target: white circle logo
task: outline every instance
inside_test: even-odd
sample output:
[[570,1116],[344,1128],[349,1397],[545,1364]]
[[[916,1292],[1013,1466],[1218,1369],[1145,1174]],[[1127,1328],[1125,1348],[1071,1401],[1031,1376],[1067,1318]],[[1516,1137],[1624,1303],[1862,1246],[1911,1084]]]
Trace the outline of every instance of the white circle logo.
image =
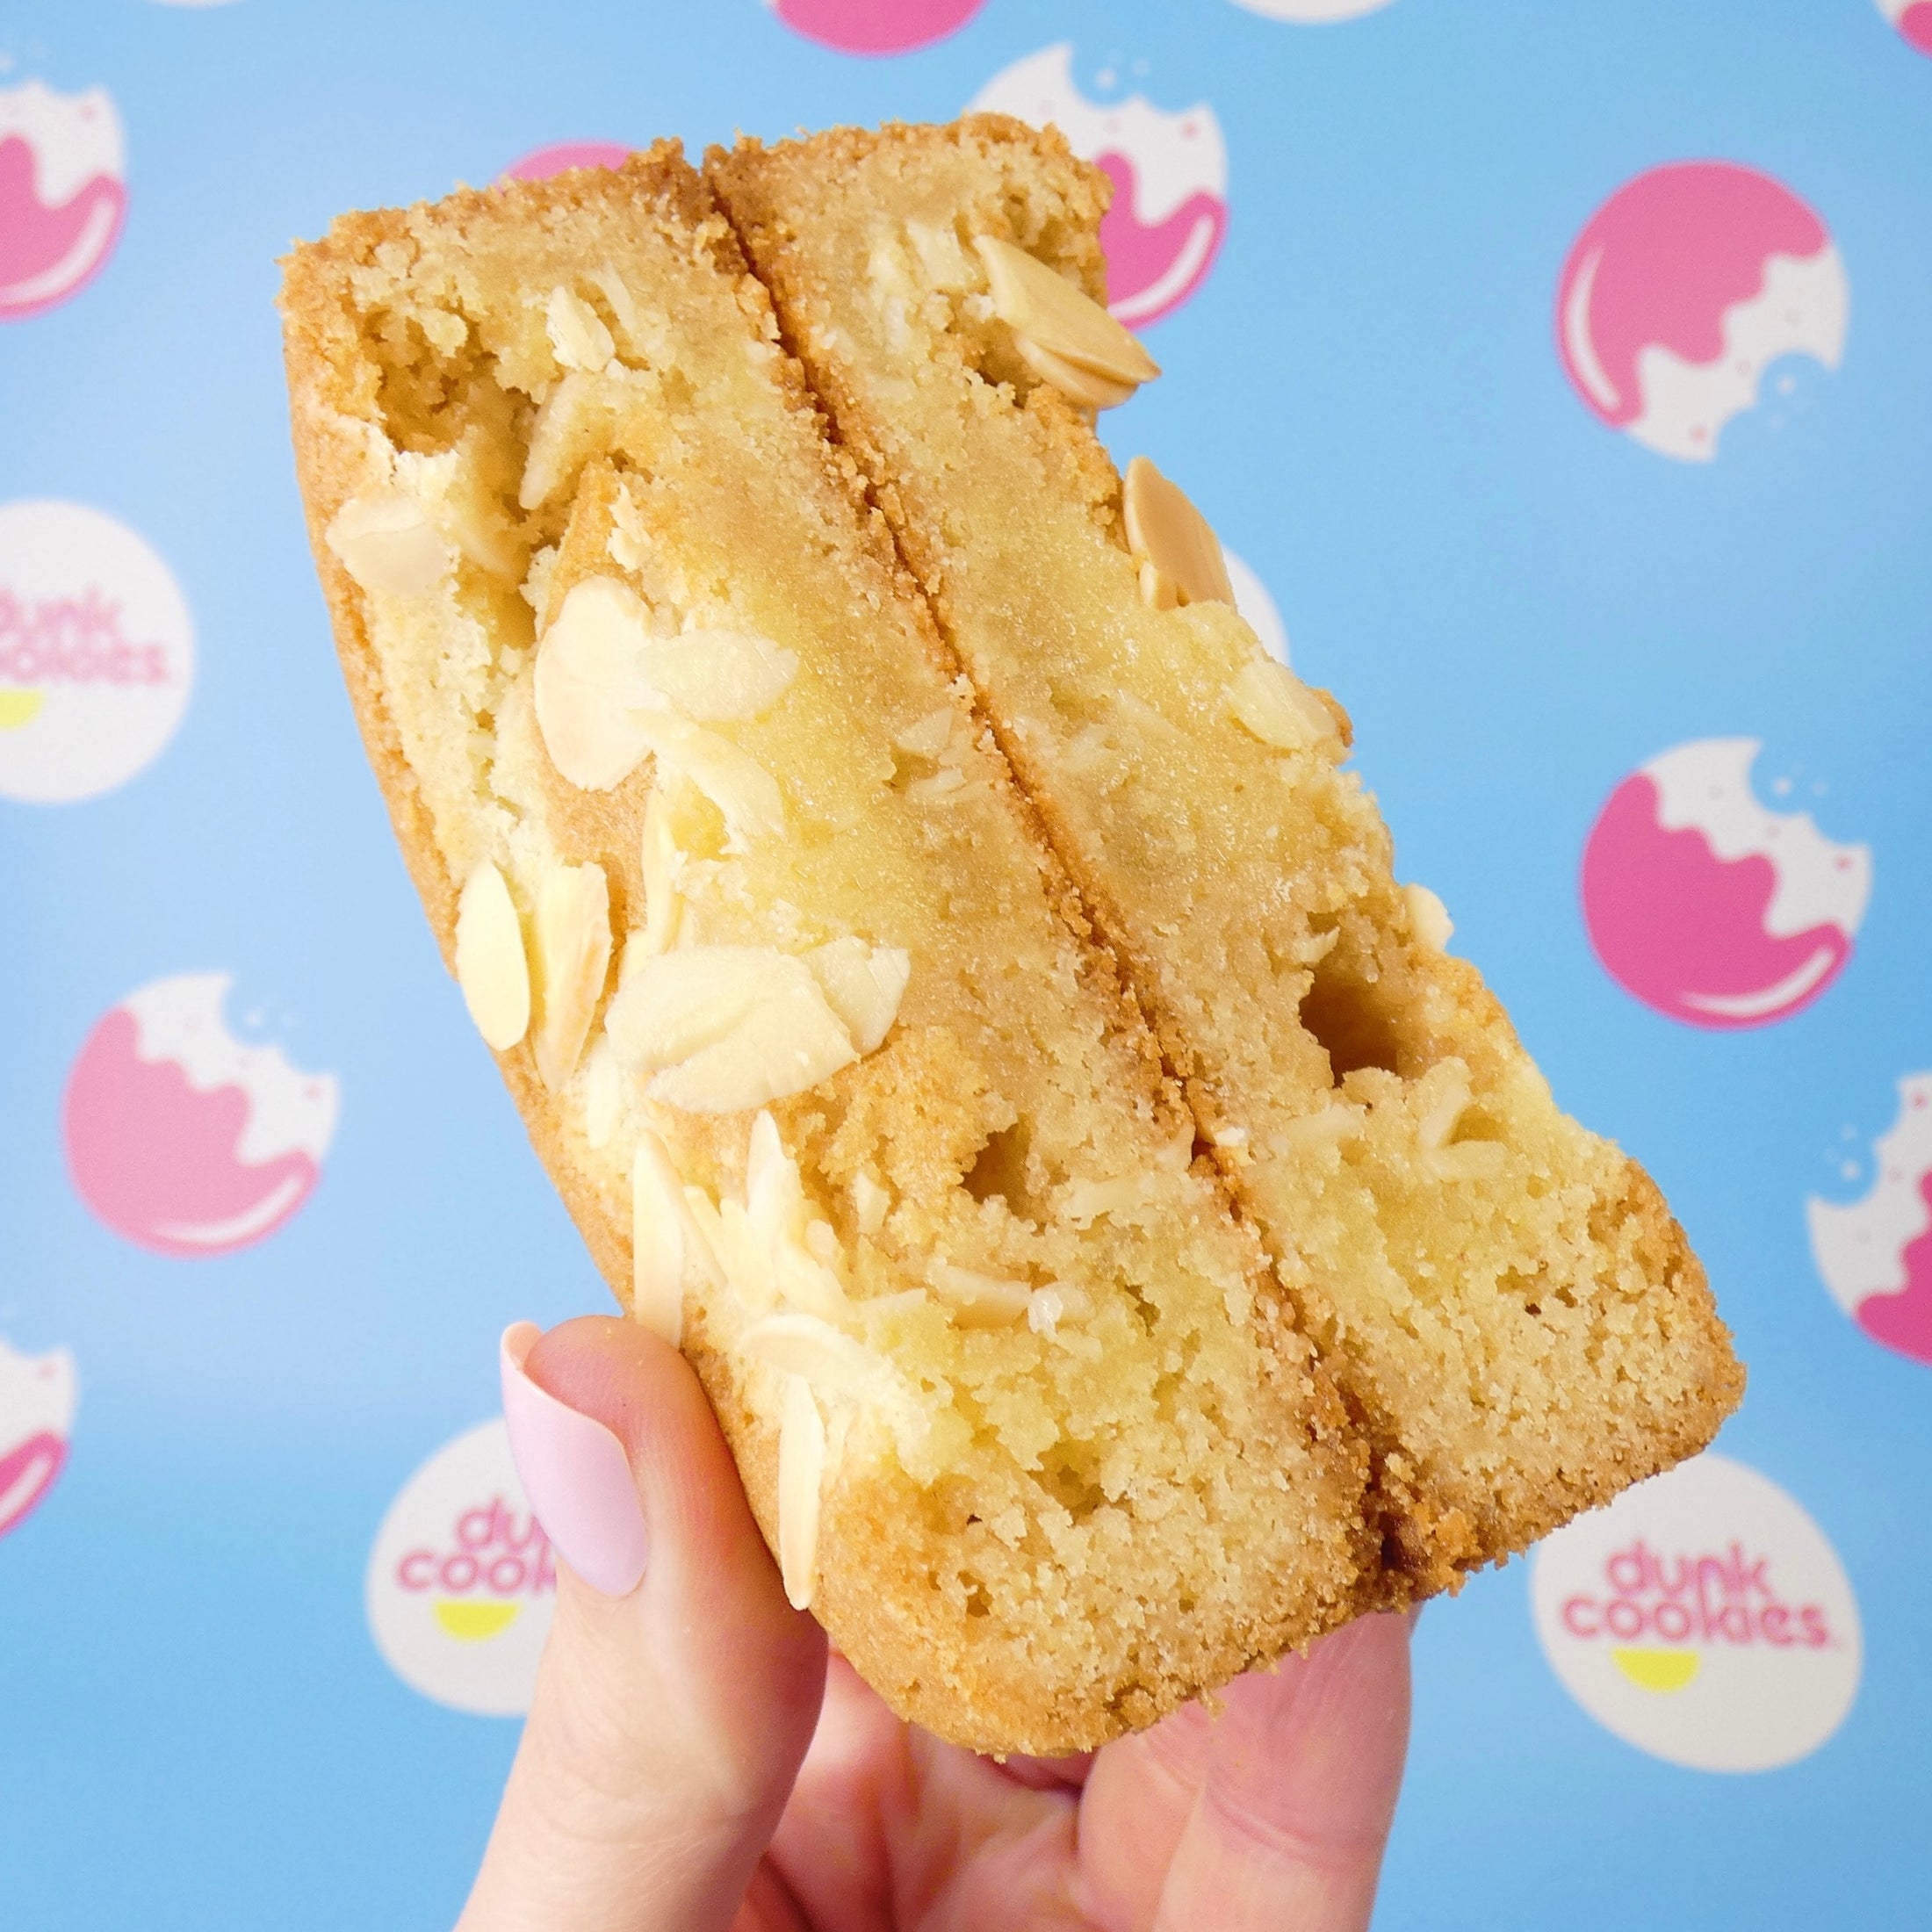
[[182,595],[162,559],[135,532],[96,509],[68,502],[38,501],[0,505],[0,797],[35,804],[68,803],[97,797],[129,781],[159,754],[179,724],[191,687],[194,662],[191,624]]
[[497,1418],[458,1436],[436,1453],[409,1478],[387,1512],[371,1552],[364,1597],[372,1637],[387,1663],[409,1687],[442,1704],[481,1715],[518,1716],[527,1712],[554,1603],[555,1566],[549,1541],[532,1514],[516,1475],[503,1422]]
[[1730,1459],[1708,1453],[1622,1494],[1608,1508],[1580,1517],[1546,1539],[1535,1554],[1531,1591],[1537,1633],[1554,1671],[1586,1711],[1620,1739],[1670,1763],[1708,1771],[1759,1771],[1790,1764],[1816,1749],[1835,1732],[1852,1705],[1861,1674],[1862,1640],[1856,1600],[1835,1553],[1802,1507],[1765,1476]]

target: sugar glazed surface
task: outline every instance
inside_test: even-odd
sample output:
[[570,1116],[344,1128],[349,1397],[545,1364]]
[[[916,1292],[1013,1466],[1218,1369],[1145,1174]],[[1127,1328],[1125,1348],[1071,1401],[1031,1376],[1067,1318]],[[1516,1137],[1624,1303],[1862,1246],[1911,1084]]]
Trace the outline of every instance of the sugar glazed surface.
[[[349,686],[409,866],[470,1008],[601,1268],[633,1313],[681,1344],[704,1379],[790,1593],[903,1715],[977,1748],[1052,1753],[1092,1746],[1362,1611],[1436,1587],[1709,1439],[1738,1375],[1683,1239],[1637,1169],[1560,1115],[1472,971],[1442,956],[1388,876],[1386,833],[1340,759],[1341,714],[1272,666],[1229,607],[1217,546],[1182,494],[1143,465],[1122,492],[1089,423],[1155,370],[1099,305],[1099,177],[1013,123],[713,157],[725,205],[668,145],[626,165],[345,220],[290,258],[284,301],[298,469]],[[1244,936],[1216,895],[1210,798],[1232,785],[1226,841],[1261,826],[1269,930]],[[1014,679],[1015,638],[1043,625],[1045,697]],[[785,342],[796,344],[876,493],[825,423]],[[1183,898],[1209,936],[1157,946]]]

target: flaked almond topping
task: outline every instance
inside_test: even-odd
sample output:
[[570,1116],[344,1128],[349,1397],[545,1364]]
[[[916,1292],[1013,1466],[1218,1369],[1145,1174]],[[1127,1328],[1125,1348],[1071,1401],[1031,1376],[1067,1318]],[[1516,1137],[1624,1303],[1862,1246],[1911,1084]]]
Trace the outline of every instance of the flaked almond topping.
[[534,698],[538,727],[551,762],[566,782],[585,790],[608,790],[627,777],[651,749],[649,739],[635,720],[637,653],[648,636],[648,616],[640,600],[625,585],[614,579],[595,576],[574,584],[538,644],[534,675]]
[[469,1012],[481,1036],[494,1051],[508,1051],[521,1042],[528,1030],[531,1007],[530,974],[521,922],[502,874],[493,862],[484,861],[471,873],[458,900],[454,949],[457,977]]
[[661,765],[695,784],[724,818],[728,850],[741,851],[758,840],[783,837],[785,827],[783,804],[776,782],[757,761],[718,734],[667,714],[641,711],[631,715],[639,723],[650,750]]
[[639,652],[636,670],[644,684],[660,695],[662,705],[695,722],[740,722],[761,717],[778,702],[796,677],[799,663],[796,653],[763,638],[732,630],[710,628],[645,639]]
[[1358,1132],[1363,1125],[1363,1116],[1357,1108],[1332,1101],[1321,1109],[1287,1122],[1267,1135],[1269,1151],[1282,1154],[1335,1143]]
[[688,1215],[681,1182],[661,1139],[647,1128],[640,1136],[632,1167],[632,1217],[633,1252],[631,1313],[633,1317],[674,1347],[681,1344],[684,1292],[687,1270],[685,1225]]
[[597,378],[580,370],[568,370],[541,404],[532,429],[518,494],[519,507],[527,511],[540,508],[570,481],[595,451],[596,429],[609,413]]
[[1449,1182],[1492,1179],[1501,1175],[1507,1157],[1504,1144],[1497,1141],[1471,1140],[1437,1149],[1426,1156],[1431,1171],[1438,1179]]
[[366,592],[407,597],[422,595],[443,579],[452,560],[452,550],[421,501],[399,492],[386,491],[350,500],[339,510],[324,534],[326,543],[359,587]]
[[1085,368],[1044,348],[1026,334],[1015,333],[1013,345],[1021,360],[1042,379],[1074,402],[1096,410],[1114,407],[1132,398],[1138,386]]
[[645,900],[645,926],[627,951],[626,960],[646,957],[670,951],[678,929],[681,905],[676,884],[685,859],[673,832],[672,806],[662,782],[654,787],[646,804],[641,839],[641,873]]
[[905,788],[907,797],[930,802],[941,802],[957,798],[963,795],[969,782],[963,771],[954,766],[944,766],[936,772],[915,780]]
[[1412,883],[1403,886],[1402,890],[1413,932],[1418,942],[1428,949],[1438,952],[1445,951],[1455,928],[1442,899],[1428,887]]
[[804,1312],[789,1311],[769,1315],[746,1326],[739,1339],[744,1352],[760,1362],[784,1373],[804,1377],[814,1388],[839,1394],[857,1394],[876,1381],[884,1364],[864,1345],[821,1318]]
[[942,708],[928,714],[897,735],[893,740],[895,746],[913,755],[936,761],[952,742],[958,720],[957,714],[948,708]]
[[622,1078],[616,1057],[608,1038],[600,1038],[593,1044],[584,1059],[583,1123],[586,1139],[593,1150],[602,1150],[614,1138],[623,1109]]
[[1182,602],[1179,586],[1150,561],[1142,561],[1138,566],[1137,580],[1143,601],[1151,608],[1160,611],[1179,609]]
[[903,948],[871,947],[851,934],[815,949],[804,957],[832,1008],[847,1027],[854,1048],[861,1055],[872,1052],[881,1044],[894,1021],[910,977],[910,955]]
[[1151,564],[1157,577],[1171,582],[1183,602],[1218,602],[1233,607],[1236,599],[1220,545],[1213,530],[1189,499],[1145,457],[1135,456],[1128,465],[1123,493],[1124,523],[1131,553],[1143,566],[1143,595],[1147,590],[1145,566]]
[[787,1383],[781,1417],[778,1462],[778,1539],[782,1577],[788,1601],[797,1610],[809,1609],[815,1592],[822,1486],[826,1448],[825,1424],[809,1381],[795,1374]]
[[862,1171],[854,1176],[852,1185],[854,1214],[859,1229],[863,1235],[875,1235],[882,1229],[890,1205],[890,1196],[887,1190]]
[[568,1082],[580,1057],[608,972],[612,946],[607,879],[599,865],[588,863],[555,867],[544,876],[538,895],[535,919],[537,1022],[533,1045],[537,1071],[546,1087],[554,1092]]
[[1425,1153],[1445,1149],[1461,1116],[1473,1101],[1472,1087],[1467,1070],[1458,1062],[1443,1063],[1432,1082],[1436,1094],[1417,1120],[1417,1143]]
[[1126,1215],[1145,1198],[1141,1175],[1123,1175],[1103,1179],[1076,1179],[1067,1184],[1060,1196],[1061,1211],[1078,1226],[1085,1227],[1101,1215]]
[[942,1261],[933,1264],[928,1278],[936,1298],[953,1312],[955,1322],[962,1327],[1006,1327],[1026,1316],[1033,1291],[1030,1283],[982,1273]]
[[560,285],[552,289],[545,310],[547,334],[557,359],[565,368],[598,375],[609,365],[616,349],[609,330],[591,306],[567,287]]
[[976,247],[986,269],[995,314],[1038,348],[1078,367],[1121,384],[1137,385],[1158,376],[1160,370],[1129,331],[1078,286],[1010,242],[984,235],[975,238]]
[[1275,748],[1292,751],[1308,748],[1337,735],[1333,718],[1324,705],[1287,667],[1270,659],[1257,658],[1245,666],[1227,690],[1227,700],[1233,717],[1257,739]]
[[653,1097],[686,1110],[710,1113],[743,1111],[816,1085],[856,1056],[851,1038],[804,962],[771,948],[694,947],[646,959],[633,968],[611,1004],[607,1028],[623,1058],[657,1074],[648,1091]]

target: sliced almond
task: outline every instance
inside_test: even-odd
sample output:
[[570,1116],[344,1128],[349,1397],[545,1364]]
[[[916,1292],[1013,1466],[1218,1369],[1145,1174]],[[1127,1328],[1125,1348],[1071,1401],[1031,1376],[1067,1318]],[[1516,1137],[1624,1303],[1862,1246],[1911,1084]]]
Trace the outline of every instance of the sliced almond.
[[571,482],[595,450],[598,430],[610,414],[598,377],[575,369],[567,371],[543,402],[532,429],[518,494],[519,506],[526,511],[539,508]]
[[1130,1174],[1103,1179],[1076,1179],[1066,1185],[1060,1196],[1061,1212],[1078,1227],[1085,1227],[1101,1215],[1127,1215],[1145,1198],[1142,1176]]
[[856,1394],[875,1383],[883,1365],[879,1357],[827,1322],[811,1315],[793,1311],[770,1315],[748,1325],[740,1335],[741,1347],[753,1359],[777,1370],[805,1378],[815,1388],[840,1394]]
[[1431,951],[1444,952],[1455,928],[1442,899],[1428,887],[1412,883],[1403,886],[1402,890],[1412,929],[1418,942]]
[[[753,1008],[730,1033],[679,1063],[657,1074],[647,1089],[652,1098],[685,1111],[710,1114],[745,1111],[816,1086],[857,1056],[848,1034],[809,973],[804,981]],[[678,953],[668,957],[700,956]]]
[[727,1199],[717,1204],[715,1246],[725,1280],[742,1309],[749,1316],[761,1316],[770,1313],[778,1295],[770,1244],[740,1203]]
[[645,899],[645,924],[625,958],[652,956],[670,950],[677,932],[681,905],[676,885],[685,859],[674,834],[671,804],[663,782],[654,787],[646,804],[641,839],[641,872]]
[[781,1417],[778,1462],[778,1537],[782,1578],[788,1600],[796,1610],[808,1610],[815,1594],[821,1496],[826,1444],[825,1424],[810,1383],[795,1374],[787,1383]]
[[632,1166],[632,1316],[674,1347],[681,1344],[684,1290],[687,1271],[685,1224],[688,1214],[681,1181],[660,1138],[646,1128],[640,1137]]
[[469,1012],[486,1043],[498,1052],[508,1051],[523,1040],[529,1027],[531,1006],[530,975],[521,922],[504,878],[496,865],[486,861],[472,872],[458,899],[454,948],[457,977]]
[[1227,690],[1227,702],[1233,717],[1256,738],[1275,748],[1292,751],[1308,748],[1337,735],[1333,718],[1320,701],[1287,667],[1270,659],[1257,658],[1245,666]]
[[1503,1173],[1507,1156],[1503,1143],[1496,1141],[1471,1140],[1440,1148],[1427,1156],[1429,1165],[1437,1179],[1450,1182],[1496,1179]]
[[861,1055],[872,1052],[881,1044],[894,1021],[910,977],[910,954],[901,948],[873,948],[851,934],[815,949],[804,957],[832,1008],[848,1030],[854,1046]]
[[548,337],[559,362],[565,369],[599,374],[608,366],[615,352],[615,343],[609,329],[592,307],[566,286],[559,285],[552,289],[545,310]]
[[852,1185],[854,1215],[860,1232],[866,1235],[876,1235],[882,1229],[890,1205],[890,1196],[888,1191],[862,1171],[854,1176]]
[[956,1323],[962,1327],[1006,1327],[1026,1316],[1034,1290],[1028,1282],[989,1275],[940,1261],[932,1266],[928,1278],[935,1296],[953,1312]]
[[534,698],[538,727],[551,762],[566,782],[586,790],[606,790],[623,782],[651,750],[650,736],[636,723],[638,703],[647,696],[636,674],[637,654],[648,638],[648,615],[640,599],[618,580],[595,576],[574,584],[538,644],[534,675]]
[[667,707],[696,723],[743,721],[761,717],[775,704],[796,677],[799,663],[796,653],[760,637],[732,630],[705,629],[647,639],[640,653],[638,668],[644,681],[661,694]]
[[658,761],[695,784],[724,817],[728,847],[739,852],[756,840],[783,836],[785,818],[780,789],[769,773],[755,760],[720,735],[669,714],[639,710],[630,716]]
[[1042,379],[1073,401],[1096,410],[1111,408],[1127,401],[1136,393],[1137,384],[1118,380],[1075,364],[1043,347],[1026,334],[1015,333],[1013,345],[1023,362]]
[[1138,568],[1138,584],[1143,602],[1155,609],[1168,610],[1180,608],[1182,601],[1179,586],[1150,561],[1143,561]]
[[1451,1061],[1436,1069],[1430,1083],[1434,1093],[1417,1121],[1417,1138],[1419,1148],[1427,1153],[1445,1148],[1461,1115],[1472,1103],[1473,1095],[1468,1074],[1459,1062]]
[[942,708],[926,715],[898,734],[893,740],[895,746],[912,755],[936,761],[952,742],[958,720],[957,714],[948,708]]
[[1210,525],[1185,494],[1143,456],[1135,456],[1128,465],[1123,493],[1124,522],[1130,551],[1142,565],[1152,564],[1159,575],[1171,581],[1184,602],[1235,603],[1234,593],[1219,542]]
[[817,984],[804,962],[770,948],[696,947],[631,962],[611,1005],[606,1027],[621,1056],[632,1064],[653,1071],[674,1065],[727,1035],[760,1004],[779,999],[801,984],[816,991]]
[[409,598],[425,593],[443,578],[452,560],[452,550],[421,501],[401,493],[386,491],[349,500],[337,513],[325,533],[325,541],[359,587],[365,591]]
[[584,1059],[583,1123],[586,1140],[595,1150],[608,1146],[615,1135],[623,1109],[623,1079],[618,1063],[608,1037],[597,1039]]
[[544,877],[538,895],[535,922],[538,1020],[533,1047],[538,1071],[546,1087],[554,1092],[564,1086],[574,1071],[608,974],[612,945],[607,881],[600,866],[588,864],[554,867]]
[[1336,1143],[1359,1132],[1365,1122],[1359,1109],[1332,1101],[1318,1110],[1289,1121],[1267,1135],[1269,1151],[1282,1154]]
[[1139,385],[1160,374],[1159,368],[1125,327],[1072,282],[1012,242],[984,234],[976,238],[976,247],[986,269],[995,314],[1037,347],[1072,364],[1119,383]]

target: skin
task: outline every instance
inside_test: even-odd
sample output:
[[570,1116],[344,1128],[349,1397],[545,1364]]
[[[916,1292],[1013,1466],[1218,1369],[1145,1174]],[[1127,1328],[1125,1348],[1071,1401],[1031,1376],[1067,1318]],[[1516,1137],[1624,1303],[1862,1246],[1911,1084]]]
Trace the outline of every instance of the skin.
[[1192,1705],[1151,1729],[1075,1760],[991,1762],[901,1723],[827,1646],[815,1621],[789,1608],[702,1389],[681,1356],[632,1323],[588,1316],[555,1329],[532,1348],[526,1371],[552,1395],[609,1426],[626,1449],[651,1538],[645,1580],[622,1600],[599,1595],[560,1562],[557,1612],[519,1752],[460,1932],[955,1932],[995,1925],[1027,1932],[1361,1932],[1367,1925],[1401,1776],[1409,1721],[1409,1618],[1368,1617],[1221,1692],[1216,1714]]

